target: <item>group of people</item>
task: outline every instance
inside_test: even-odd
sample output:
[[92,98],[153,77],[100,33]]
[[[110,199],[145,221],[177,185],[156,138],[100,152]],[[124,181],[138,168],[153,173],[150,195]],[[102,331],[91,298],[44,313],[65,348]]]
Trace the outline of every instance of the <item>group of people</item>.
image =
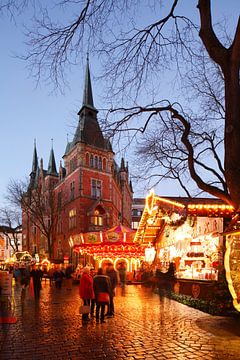
[[50,282],[50,286],[52,286],[53,281],[57,289],[61,289],[63,279],[66,279],[66,289],[71,291],[72,287],[72,276],[73,270],[71,265],[69,265],[64,269],[59,266],[55,265],[55,266],[48,269],[35,264],[30,265],[26,265],[20,264],[22,265],[16,265],[6,270],[10,273],[12,273],[15,280],[17,284],[20,284],[22,288],[22,293],[29,287],[30,294],[37,300],[39,299],[42,286],[42,280],[43,278],[47,279],[48,278]]
[[[102,268],[99,268],[95,276],[94,273],[89,267],[84,267],[82,275],[80,281],[79,290],[80,296],[83,301],[83,304],[89,306],[89,313],[83,313],[82,316],[83,324],[92,319],[96,316],[96,322],[99,323],[99,322],[104,323],[105,321],[105,312],[107,306],[107,310],[106,317],[114,317],[114,299],[116,286],[117,286],[119,281],[117,272],[114,268],[112,263],[109,263],[106,268],[105,274]],[[94,312],[96,307],[96,314]]]

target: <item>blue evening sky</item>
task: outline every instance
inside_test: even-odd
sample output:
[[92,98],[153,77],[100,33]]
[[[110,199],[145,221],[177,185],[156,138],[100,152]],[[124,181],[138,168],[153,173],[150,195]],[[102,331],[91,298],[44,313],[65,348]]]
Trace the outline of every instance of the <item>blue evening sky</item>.
[[[30,77],[24,61],[16,58],[13,54],[24,52],[24,38],[20,24],[16,25],[6,17],[1,17],[0,22],[1,27],[0,48],[0,74],[0,135],[0,208],[3,204],[5,191],[10,179],[23,179],[30,174],[34,141],[36,137],[38,156],[44,160],[44,168],[47,168],[51,145],[52,137],[57,167],[64,153],[68,134],[71,141],[74,130],[73,126],[77,124],[77,112],[81,106],[83,91],[83,79],[86,65],[81,63],[77,66],[73,67],[67,79],[69,86],[64,95],[59,93],[51,94],[51,88],[42,83],[36,88],[34,80]],[[219,17],[226,16],[232,26],[236,25],[240,7],[240,0],[213,0],[213,14]],[[100,97],[103,90],[100,82],[95,82],[93,77],[98,75],[97,70],[99,65],[97,60],[90,61],[94,100],[95,106],[100,109],[105,107]],[[165,182],[155,191],[160,195],[184,195],[174,184]],[[187,12],[199,16],[195,8],[197,1],[183,0],[183,10],[187,9]],[[145,197],[146,191],[135,188],[135,197]]]

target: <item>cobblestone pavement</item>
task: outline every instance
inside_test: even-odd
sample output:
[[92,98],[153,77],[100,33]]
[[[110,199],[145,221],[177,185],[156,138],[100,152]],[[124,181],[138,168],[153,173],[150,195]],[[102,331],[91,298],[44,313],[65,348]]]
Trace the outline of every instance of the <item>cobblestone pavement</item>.
[[18,323],[9,325],[0,325],[0,360],[12,360],[65,359],[92,360],[99,359],[103,360],[122,359],[136,360],[143,359],[177,359],[181,360],[190,359],[198,359],[205,360],[216,359],[223,360],[232,359],[236,360],[240,359],[240,326],[234,319],[212,316],[165,298],[161,299],[148,288],[138,285],[127,285],[124,293],[118,287],[115,302],[115,317],[108,319],[106,323],[96,324],[95,320],[83,325],[78,310],[81,303],[78,293],[78,285],[74,286],[70,291],[64,287],[60,290],[50,287],[48,282],[42,286],[41,300],[37,303],[27,295],[21,302],[21,289],[15,289],[15,312]]

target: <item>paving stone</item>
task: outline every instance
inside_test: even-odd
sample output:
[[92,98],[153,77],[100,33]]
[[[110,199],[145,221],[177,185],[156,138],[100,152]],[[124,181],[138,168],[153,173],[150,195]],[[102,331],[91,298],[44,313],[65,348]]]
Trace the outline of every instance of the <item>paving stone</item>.
[[44,282],[40,300],[36,303],[27,293],[25,300],[21,302],[21,288],[14,288],[15,309],[17,320],[16,324],[0,326],[0,360],[45,360],[76,360],[106,360],[136,360],[140,359],[175,360],[240,360],[240,333],[236,329],[236,325],[233,319],[214,317],[165,298],[159,300],[159,296],[152,293],[151,289],[138,285],[128,285],[123,297],[120,287],[115,298],[115,318],[106,319],[106,324],[96,324],[95,320],[83,325],[78,310],[81,303],[77,286],[73,286],[72,292],[67,292],[65,288],[58,291]]

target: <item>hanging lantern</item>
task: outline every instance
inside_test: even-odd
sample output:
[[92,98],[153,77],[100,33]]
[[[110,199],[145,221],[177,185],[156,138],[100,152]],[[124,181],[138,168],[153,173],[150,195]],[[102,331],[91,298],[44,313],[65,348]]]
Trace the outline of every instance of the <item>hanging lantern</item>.
[[226,272],[226,276],[230,293],[231,293],[233,300],[233,304],[236,309],[240,312],[240,232],[238,231],[237,233],[233,233],[227,236],[226,245],[226,251],[224,259],[224,264]]
[[156,251],[154,247],[149,247],[145,249],[145,261],[149,263],[150,265],[153,262],[155,257]]

